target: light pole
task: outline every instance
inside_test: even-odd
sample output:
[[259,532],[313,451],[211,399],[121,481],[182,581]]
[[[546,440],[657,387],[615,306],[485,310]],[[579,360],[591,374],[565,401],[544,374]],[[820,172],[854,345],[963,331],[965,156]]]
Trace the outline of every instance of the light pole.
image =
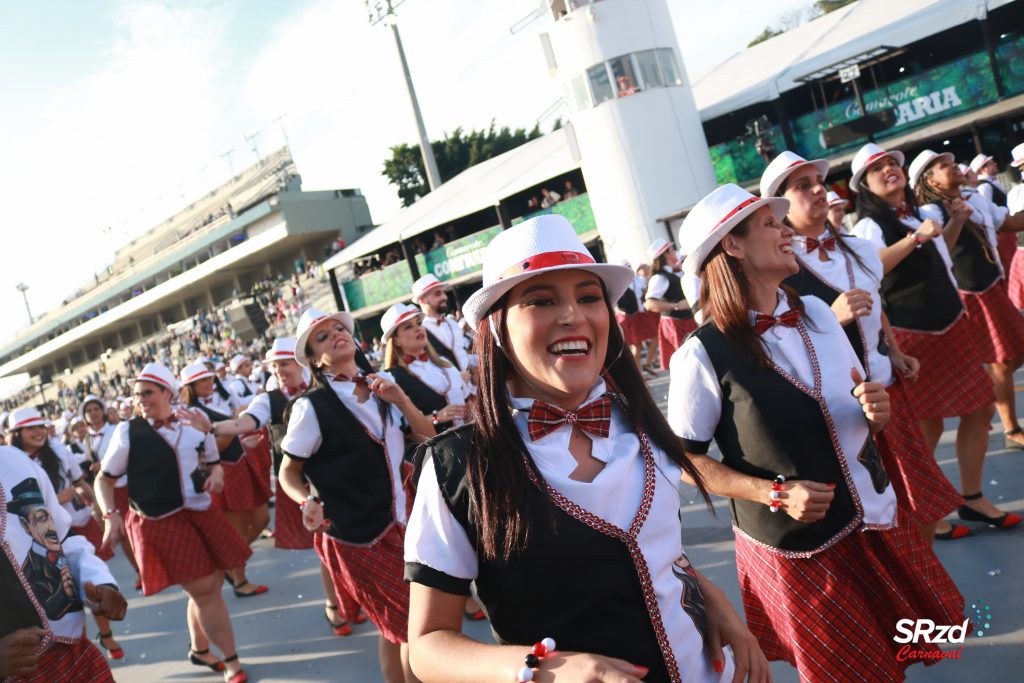
[[371,26],[382,22],[391,27],[404,75],[408,94],[418,129],[421,151],[429,187],[433,190],[442,183],[433,152],[425,128],[399,32],[394,9],[405,0],[366,0]]
[[22,293],[26,309],[29,319],[29,323],[30,325],[34,322],[27,298],[27,294],[26,293],[29,287],[29,286],[22,282],[21,282],[16,285],[16,289]]

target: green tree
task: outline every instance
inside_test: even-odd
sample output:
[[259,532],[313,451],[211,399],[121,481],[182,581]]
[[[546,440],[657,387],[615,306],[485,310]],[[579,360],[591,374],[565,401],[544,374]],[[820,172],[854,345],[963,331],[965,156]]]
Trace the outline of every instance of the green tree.
[[[513,130],[506,126],[500,128],[492,121],[488,129],[474,130],[467,133],[460,127],[449,133],[443,139],[430,141],[442,182],[446,182],[469,167],[515,148],[542,135],[539,125],[528,131],[522,128]],[[396,189],[403,206],[408,206],[430,192],[419,146],[403,143],[390,147],[391,157],[385,160],[382,173]]]

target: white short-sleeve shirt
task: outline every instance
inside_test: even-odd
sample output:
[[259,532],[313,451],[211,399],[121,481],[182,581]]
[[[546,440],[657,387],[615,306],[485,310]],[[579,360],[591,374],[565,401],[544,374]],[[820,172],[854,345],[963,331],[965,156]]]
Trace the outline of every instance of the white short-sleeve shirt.
[[[638,438],[627,417],[617,405],[613,407],[610,430],[608,438],[592,437],[592,456],[605,463],[604,469],[590,483],[573,480],[570,476],[579,465],[568,450],[571,429],[566,424],[536,441],[530,441],[526,424],[533,400],[511,396],[514,420],[532,459],[546,482],[559,493],[591,513],[621,528],[629,527],[640,503],[644,478],[644,462]],[[728,653],[725,672],[716,675],[702,651],[703,643],[689,616],[681,608],[683,585],[671,572],[672,565],[683,553],[680,531],[678,487],[682,470],[652,443],[653,454],[657,470],[654,502],[637,540],[649,567],[663,622],[684,681],[730,681],[734,664]],[[477,555],[463,528],[452,515],[439,488],[432,459],[428,454],[423,465],[412,515],[406,534],[405,561],[422,564],[455,578],[473,580],[478,574]],[[599,381],[583,405],[601,396],[606,390],[603,381]]]
[[[969,220],[984,228],[985,236],[992,254],[998,255],[997,233],[1009,213],[1006,207],[997,206],[977,192],[963,194],[965,202],[974,210]],[[942,210],[936,204],[928,204],[920,207],[920,212],[923,218],[934,220],[941,224],[945,223]],[[995,263],[1001,275],[1005,276],[1000,259],[995,257]]]
[[[838,434],[840,450],[863,508],[865,525],[890,526],[895,520],[896,500],[891,484],[880,494],[875,491],[868,471],[857,459],[866,440],[871,437],[860,403],[852,394],[854,387],[850,369],[855,368],[863,375],[864,371],[844,332],[828,305],[816,297],[805,295],[802,299],[808,323],[805,328],[818,359],[821,376],[821,392]],[[722,416],[722,394],[714,367],[700,339],[692,334],[670,361],[671,384],[669,390],[668,419],[673,430],[683,439],[699,442],[711,442]],[[775,325],[762,335],[773,363],[808,388],[813,386],[813,366],[799,329]],[[775,316],[790,310],[785,297],[780,291]]]
[[431,316],[425,316],[422,322],[423,327],[436,339],[454,353],[459,369],[466,369],[470,367],[469,357],[464,345],[464,335],[457,321],[449,316],[444,316],[439,319]]
[[[383,441],[390,467],[396,519],[401,523],[406,523],[406,504],[400,469],[405,447],[405,435],[402,429],[403,417],[397,407],[389,404],[390,420],[386,427],[381,420],[377,400],[372,396],[364,402],[360,402],[355,394],[356,383],[331,379],[328,384],[344,405],[363,426],[372,438]],[[291,458],[306,459],[318,451],[322,443],[322,433],[311,401],[305,397],[300,397],[292,405],[286,434],[282,441],[281,448]],[[388,373],[381,372],[376,375],[393,382],[393,377]]]
[[645,298],[649,300],[660,300],[664,298],[670,283],[668,278],[664,275],[662,271],[669,272],[669,268],[663,268],[662,270],[652,275],[648,283],[647,292]]
[[[874,219],[866,217],[861,219],[856,223],[851,231],[851,235],[870,241],[880,251],[887,248],[881,227]],[[929,241],[938,251],[946,266],[946,273],[954,288],[959,288],[952,270],[952,260],[944,240],[939,236]],[[901,223],[907,228],[908,233],[916,231],[920,226],[922,221],[913,215],[900,218]]]
[[451,366],[447,367],[442,367],[429,360],[423,361],[417,359],[408,364],[407,370],[423,382],[435,392],[444,396],[448,404],[464,405],[470,396],[470,389],[468,385],[463,379],[457,368]]

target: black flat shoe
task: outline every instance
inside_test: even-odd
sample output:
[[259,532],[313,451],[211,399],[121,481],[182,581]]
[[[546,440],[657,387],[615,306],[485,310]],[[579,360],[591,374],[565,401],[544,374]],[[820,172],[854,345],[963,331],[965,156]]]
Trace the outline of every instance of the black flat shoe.
[[207,667],[213,671],[219,673],[224,671],[225,665],[222,661],[218,660],[213,663],[206,662],[199,657],[203,655],[209,654],[209,649],[199,650],[195,650],[190,646],[188,653],[188,659],[194,666]]
[[1024,444],[1009,437],[1024,434],[1024,429],[1019,427],[1014,429],[1004,432],[1004,448],[1009,449],[1024,450]]
[[936,532],[933,537],[938,540],[955,540],[972,535],[969,527],[951,523],[950,529],[945,532]]
[[[975,522],[982,522],[1000,529],[1008,529],[1018,526],[1024,519],[1020,515],[1010,512],[1005,513],[998,517],[991,517],[983,514],[965,505],[959,507],[957,513],[961,520]],[[982,499],[983,493],[979,493],[962,496],[965,501]]]

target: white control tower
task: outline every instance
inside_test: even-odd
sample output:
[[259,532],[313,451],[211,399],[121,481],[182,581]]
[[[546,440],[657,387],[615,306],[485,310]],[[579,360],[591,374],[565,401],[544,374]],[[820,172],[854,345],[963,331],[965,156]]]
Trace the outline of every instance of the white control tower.
[[548,56],[568,104],[581,155],[581,166],[598,227],[609,260],[628,258],[635,264],[646,260],[645,250],[653,238],[666,236],[665,228],[657,219],[695,204],[716,185],[708,147],[681,57],[666,0],[550,0],[551,9],[556,20],[549,34],[551,52]]

